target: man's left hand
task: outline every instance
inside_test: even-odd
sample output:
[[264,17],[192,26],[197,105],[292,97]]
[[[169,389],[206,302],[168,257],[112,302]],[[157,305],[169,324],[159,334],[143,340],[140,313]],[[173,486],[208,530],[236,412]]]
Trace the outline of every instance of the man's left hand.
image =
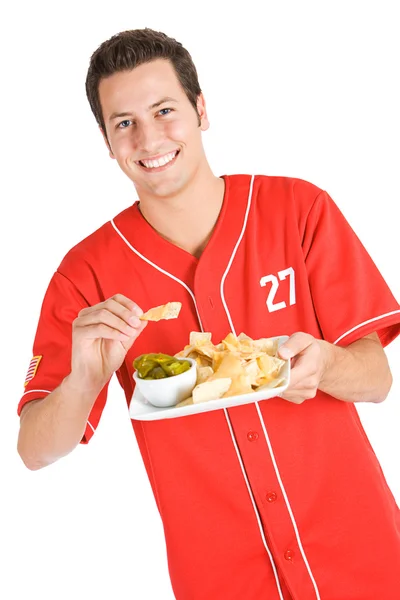
[[293,403],[300,404],[306,400],[315,397],[319,386],[328,364],[328,352],[327,348],[329,345],[307,333],[299,332],[292,335],[279,349],[278,354],[282,359],[291,359],[291,372],[289,385],[281,397]]

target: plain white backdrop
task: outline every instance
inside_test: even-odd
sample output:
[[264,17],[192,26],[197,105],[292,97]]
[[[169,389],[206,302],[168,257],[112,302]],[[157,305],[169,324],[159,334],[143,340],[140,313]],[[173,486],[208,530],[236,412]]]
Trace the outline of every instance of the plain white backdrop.
[[[121,30],[145,27],[161,30],[182,42],[192,54],[207,103],[211,127],[203,138],[214,174],[243,172],[301,177],[329,191],[374,259],[398,300],[400,296],[398,221],[399,189],[398,185],[400,133],[398,67],[400,48],[396,2],[307,2],[160,2],[84,2],[74,3],[18,2],[1,9],[1,232],[1,365],[3,386],[0,425],[1,478],[0,551],[3,557],[0,596],[9,600],[131,599],[172,600],[161,524],[129,420],[123,393],[116,380],[112,381],[107,405],[93,441],[43,471],[29,472],[16,454],[18,423],[16,411],[29,361],[42,299],[52,274],[69,249],[134,201],[136,194],[132,184],[109,157],[86,100],[84,85],[90,55],[102,41]],[[358,405],[362,421],[395,497],[400,501],[400,441],[398,431],[400,412],[400,341],[396,341],[386,349],[395,379],[390,396],[382,405]]]

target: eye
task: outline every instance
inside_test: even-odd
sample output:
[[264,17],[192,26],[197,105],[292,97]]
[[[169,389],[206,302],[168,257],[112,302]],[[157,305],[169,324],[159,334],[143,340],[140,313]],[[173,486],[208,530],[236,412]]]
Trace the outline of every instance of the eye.
[[[163,108],[165,109],[161,109],[159,112],[161,115],[162,116],[166,115],[173,111],[173,109],[169,108]],[[168,112],[165,112],[166,111]]]
[[127,119],[121,122],[117,125],[117,128],[123,129],[128,127],[132,122],[132,121]]

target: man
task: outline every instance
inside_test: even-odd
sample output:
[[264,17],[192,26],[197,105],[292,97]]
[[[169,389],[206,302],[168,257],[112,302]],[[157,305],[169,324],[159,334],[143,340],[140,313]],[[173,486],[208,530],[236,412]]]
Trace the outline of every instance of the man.
[[[139,200],[72,249],[57,268],[45,296],[34,345],[34,356],[19,407],[21,422],[18,450],[28,469],[40,469],[70,452],[80,442],[87,443],[95,431],[106,400],[108,382],[115,371],[129,403],[133,392],[133,359],[142,353],[156,351],[175,354],[188,343],[190,331],[210,331],[216,344],[230,332],[244,332],[254,338],[290,334],[279,355],[292,361],[291,383],[282,398],[174,419],[132,423],[164,526],[171,580],[176,599],[280,600],[394,600],[399,597],[400,539],[399,512],[360,422],[354,402],[383,402],[391,387],[391,375],[383,348],[400,332],[400,309],[378,270],[328,194],[305,181],[290,178],[241,175],[215,177],[207,161],[200,136],[209,127],[205,102],[190,55],[178,42],[149,29],[121,33],[102,44],[92,57],[86,82],[87,96],[111,156],[135,185]],[[138,319],[144,310],[171,301],[182,301],[180,319],[147,325]]]

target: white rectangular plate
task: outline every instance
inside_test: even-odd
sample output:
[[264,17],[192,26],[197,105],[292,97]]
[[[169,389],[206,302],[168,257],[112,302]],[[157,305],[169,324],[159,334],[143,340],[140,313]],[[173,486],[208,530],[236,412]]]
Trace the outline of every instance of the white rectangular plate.
[[[288,386],[290,379],[290,360],[288,360],[281,370],[280,377],[285,380],[280,386],[273,388],[266,387],[255,392],[224,398],[204,402],[181,407],[175,407],[159,408],[154,406],[147,401],[136,387],[133,394],[129,408],[130,419],[148,421],[180,417],[247,404],[267,399],[281,395]],[[269,339],[278,339],[278,347],[288,339],[287,335]]]

